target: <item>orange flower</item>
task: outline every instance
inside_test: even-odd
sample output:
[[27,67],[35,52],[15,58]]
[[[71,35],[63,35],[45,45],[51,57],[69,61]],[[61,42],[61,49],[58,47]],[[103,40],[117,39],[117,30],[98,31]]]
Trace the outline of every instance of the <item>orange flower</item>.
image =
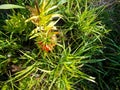
[[42,50],[47,52],[52,51],[54,46],[56,45],[51,43],[52,44],[42,44],[44,43],[40,41],[39,43],[38,41],[38,45]]
[[[39,42],[39,40],[37,40],[37,44],[39,48],[40,48],[44,51],[48,52],[53,50],[54,48],[55,45],[56,47],[57,40],[56,33],[49,32],[51,33],[49,33],[50,37],[48,42],[46,42],[42,41],[42,38]],[[57,32],[57,34],[58,34],[58,33]],[[51,34],[51,35],[50,36],[50,34]]]

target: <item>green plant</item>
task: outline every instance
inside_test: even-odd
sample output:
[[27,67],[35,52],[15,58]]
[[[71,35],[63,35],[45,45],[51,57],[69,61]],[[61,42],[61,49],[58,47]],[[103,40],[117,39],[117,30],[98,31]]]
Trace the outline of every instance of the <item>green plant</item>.
[[36,2],[36,8],[34,8],[28,7],[28,8],[31,12],[31,17],[25,21],[27,22],[31,20],[36,26],[36,28],[31,32],[30,36],[31,40],[32,38],[36,38],[35,40],[38,47],[41,48],[46,51],[52,51],[53,47],[55,46],[57,42],[57,39],[56,34],[58,33],[53,31],[57,30],[57,29],[55,25],[59,20],[59,19],[55,21],[52,21],[52,18],[56,17],[60,17],[60,15],[59,14],[49,13],[53,10],[57,8],[57,6],[51,6],[50,4],[48,5],[49,2],[43,1],[42,2],[42,3],[40,7],[40,9],[37,3],[39,2]]
[[22,33],[24,30],[25,32],[25,30],[27,26],[27,24],[25,22],[26,18],[22,15],[19,13],[17,15],[13,15],[9,17],[11,18],[8,20],[6,20],[6,26],[5,24],[4,29],[8,31],[9,32],[18,33]]
[[[7,63],[4,67],[6,71],[5,73],[8,77],[7,80],[2,83],[1,89],[4,90],[10,89],[9,90],[19,89],[18,90],[26,89],[30,90],[32,89],[39,90],[74,90],[78,89],[91,90],[96,90],[96,89],[100,90],[103,86],[104,83],[107,88],[108,86],[102,77],[102,73],[107,73],[104,69],[103,71],[104,66],[100,65],[106,61],[102,51],[104,46],[102,41],[105,36],[109,31],[105,27],[99,19],[98,17],[101,13],[105,7],[94,7],[86,0],[55,0],[57,1],[51,0],[41,0],[38,4],[37,0],[36,0],[36,4],[35,8],[27,6],[31,14],[26,14],[27,10],[23,15],[20,10],[19,14],[13,14],[7,22],[6,20],[6,26],[4,26],[5,31],[4,31],[8,38],[9,45],[7,51],[5,52],[6,48],[2,47],[6,44],[4,39],[7,37],[1,39],[2,49],[4,53],[13,54],[9,58],[2,54],[1,53],[0,60],[1,68],[3,68],[3,63]],[[10,49],[14,42],[16,44],[17,48]],[[11,70],[7,70],[7,66],[8,64]],[[65,22],[60,25],[61,21]],[[12,27],[15,23],[17,25]],[[27,21],[33,21],[31,23]],[[98,85],[101,88],[97,88]],[[31,6],[32,4],[34,2],[31,2]],[[95,76],[99,75],[99,77]],[[20,22],[16,21],[19,20]],[[5,61],[1,60],[4,59]]]

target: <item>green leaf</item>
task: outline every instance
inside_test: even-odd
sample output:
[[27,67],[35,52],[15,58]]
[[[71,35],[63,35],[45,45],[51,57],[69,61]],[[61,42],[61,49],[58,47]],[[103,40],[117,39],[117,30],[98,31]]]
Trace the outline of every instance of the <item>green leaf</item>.
[[5,59],[6,57],[2,55],[0,55],[0,59]]
[[8,90],[8,85],[5,84],[2,88],[1,90]]
[[107,59],[92,59],[90,60],[83,60],[80,62],[84,64],[87,63],[93,63],[100,62],[105,60]]
[[60,0],[58,4],[59,5],[61,5],[67,2],[67,0]]
[[8,4],[2,4],[1,6],[0,4],[0,9],[11,9],[20,8],[24,9],[26,7],[18,6],[20,5]]

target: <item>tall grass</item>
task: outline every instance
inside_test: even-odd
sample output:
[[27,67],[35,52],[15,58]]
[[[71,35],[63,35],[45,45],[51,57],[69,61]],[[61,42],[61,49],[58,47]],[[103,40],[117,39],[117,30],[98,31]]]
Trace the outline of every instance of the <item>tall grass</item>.
[[[104,45],[106,45],[106,46],[103,51],[104,51],[104,55],[107,59],[107,61],[102,64],[103,70],[105,74],[101,74],[105,76],[102,78],[104,82],[104,84],[105,82],[107,86],[106,86],[108,90],[114,90],[112,89],[119,90],[120,87],[118,83],[119,83],[120,79],[119,78],[119,72],[120,72],[118,68],[119,66],[120,61],[119,58],[119,38],[118,40],[119,36],[119,34],[118,30],[119,32],[118,26],[119,28],[118,24],[119,26],[119,20],[120,18],[118,17],[119,7],[120,6],[118,2],[114,4],[109,8],[105,9],[105,10],[102,15],[105,17],[102,17],[102,19],[104,22],[106,26],[106,28],[112,29],[111,30],[111,32],[109,34],[107,39],[105,39]],[[105,86],[102,84],[101,83],[101,87],[104,89]],[[108,80],[106,79],[111,78]]]

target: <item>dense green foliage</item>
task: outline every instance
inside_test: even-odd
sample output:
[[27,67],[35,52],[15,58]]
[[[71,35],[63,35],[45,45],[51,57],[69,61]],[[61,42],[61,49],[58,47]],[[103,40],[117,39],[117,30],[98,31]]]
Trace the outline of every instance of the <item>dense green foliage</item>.
[[0,17],[0,90],[25,90],[27,87],[27,90],[120,90],[120,69],[119,71],[120,64],[120,45],[119,41],[120,35],[119,31],[120,17],[119,18],[120,10],[120,1],[114,3],[110,6],[106,5],[100,6],[96,4],[96,0],[40,0],[33,2],[35,0],[15,0],[18,2],[10,2],[7,0],[5,0],[4,3],[13,3],[20,6],[25,7],[25,9],[21,9],[1,10]]

